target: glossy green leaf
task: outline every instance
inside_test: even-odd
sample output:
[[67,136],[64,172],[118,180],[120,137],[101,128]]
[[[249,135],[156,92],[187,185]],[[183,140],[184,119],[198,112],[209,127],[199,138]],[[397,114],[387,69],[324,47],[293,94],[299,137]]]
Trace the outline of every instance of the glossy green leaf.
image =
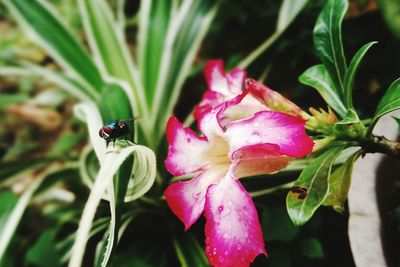
[[113,120],[125,119],[129,119],[133,118],[133,112],[131,108],[130,102],[126,94],[122,88],[117,84],[113,83],[106,86],[101,94],[100,99],[98,103],[99,109],[104,123]]
[[299,81],[304,84],[312,87],[316,89],[331,108],[342,118],[344,118],[346,114],[346,109],[340,97],[340,93],[337,90],[331,79],[325,66],[321,65],[315,65],[306,70],[301,76],[300,74]]
[[204,253],[204,250],[199,244],[195,237],[189,233],[188,233],[178,239],[173,240],[175,251],[181,266],[184,267],[198,266],[200,267],[205,266],[203,267],[210,266]]
[[348,7],[348,0],[329,0],[318,17],[313,34],[314,45],[319,57],[327,70],[339,95],[340,99],[342,99],[344,92],[344,80],[346,72],[346,61],[343,49],[341,31],[342,21]]
[[342,144],[330,148],[322,154],[315,158],[302,172],[287,196],[286,202],[289,215],[295,225],[302,225],[308,221],[324,200],[328,192],[328,183],[332,166],[337,158],[344,149],[346,145]]
[[99,71],[87,52],[83,48],[83,47],[75,38],[64,22],[61,21],[61,16],[55,12],[47,2],[40,0],[35,1],[13,0],[5,0],[3,2],[11,12],[18,22],[27,29],[29,34],[37,40],[44,49],[62,66],[69,72],[74,73],[80,80],[84,81],[96,91],[101,91],[103,82]]
[[360,155],[361,151],[359,150],[347,159],[345,163],[334,170],[331,174],[329,178],[329,187],[327,196],[324,201],[322,205],[328,206],[332,206],[335,211],[343,213],[344,209],[345,201],[346,201],[350,186],[351,182],[352,171],[354,163]]
[[355,54],[350,63],[345,75],[344,84],[344,101],[347,107],[349,108],[353,107],[353,103],[352,96],[354,80],[357,71],[363,58],[367,52],[373,45],[377,43],[378,42],[369,42],[360,48],[356,54]]
[[379,118],[388,113],[395,110],[400,109],[400,78],[396,80],[389,86],[389,87],[385,94],[381,99],[379,103],[375,112],[375,114],[371,123],[368,128],[369,132],[372,132],[373,128],[378,120],[379,120]]

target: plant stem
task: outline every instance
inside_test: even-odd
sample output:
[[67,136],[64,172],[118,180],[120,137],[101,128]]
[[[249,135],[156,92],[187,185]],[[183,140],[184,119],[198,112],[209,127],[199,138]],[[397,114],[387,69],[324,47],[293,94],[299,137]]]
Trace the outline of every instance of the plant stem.
[[400,158],[400,142],[388,140],[386,137],[382,136],[378,136],[372,135],[370,139],[360,141],[360,144],[363,149],[365,153],[375,153],[377,152],[386,154],[396,158]]

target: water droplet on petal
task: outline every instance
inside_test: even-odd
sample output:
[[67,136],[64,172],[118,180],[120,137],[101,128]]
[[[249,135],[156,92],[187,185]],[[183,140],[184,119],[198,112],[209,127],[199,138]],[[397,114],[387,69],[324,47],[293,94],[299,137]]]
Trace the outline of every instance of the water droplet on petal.
[[243,248],[242,247],[239,243],[237,246],[237,250],[239,251]]
[[218,262],[221,263],[223,263],[225,259],[223,256],[219,256],[218,258]]
[[189,144],[191,141],[191,140],[192,139],[188,138],[186,139]]
[[230,253],[227,251],[225,251],[224,254],[226,256]]
[[218,212],[221,213],[223,211],[224,207],[225,206],[220,205],[218,208]]
[[244,259],[246,258],[242,257],[239,259],[243,262],[246,260]]

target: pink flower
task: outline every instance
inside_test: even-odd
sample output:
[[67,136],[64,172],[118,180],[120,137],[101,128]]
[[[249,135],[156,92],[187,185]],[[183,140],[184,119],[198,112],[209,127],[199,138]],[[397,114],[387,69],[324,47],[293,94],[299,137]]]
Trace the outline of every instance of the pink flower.
[[196,108],[194,113],[194,117],[197,121],[203,114],[205,112],[211,108],[221,103],[242,93],[242,90],[246,76],[246,71],[239,69],[235,69],[230,72],[232,73],[224,73],[224,65],[222,60],[211,60],[206,63],[204,69],[204,73],[208,86],[208,90],[204,94],[201,102]]
[[[197,173],[193,180],[171,184],[164,193],[168,204],[172,211],[184,224],[186,230],[204,213],[206,220],[205,230],[206,240],[206,254],[212,266],[248,266],[260,254],[266,254],[265,247],[256,209],[250,196],[238,180],[243,177],[275,172],[285,167],[291,159],[303,157],[312,151],[313,142],[306,134],[304,126],[305,122],[301,117],[273,111],[266,104],[271,99],[263,99],[272,91],[264,86],[250,87],[243,92],[241,88],[231,85],[240,84],[233,77],[245,77],[241,75],[223,74],[221,62],[217,62],[213,72],[209,64],[206,68],[210,94],[206,94],[197,114],[198,125],[202,135],[198,136],[193,130],[184,127],[175,117],[171,117],[167,126],[167,137],[169,144],[169,152],[165,163],[169,172],[176,176],[186,174]],[[215,84],[221,86],[228,85],[222,93]],[[217,98],[209,97],[215,93]],[[229,79],[237,82],[229,83]]]

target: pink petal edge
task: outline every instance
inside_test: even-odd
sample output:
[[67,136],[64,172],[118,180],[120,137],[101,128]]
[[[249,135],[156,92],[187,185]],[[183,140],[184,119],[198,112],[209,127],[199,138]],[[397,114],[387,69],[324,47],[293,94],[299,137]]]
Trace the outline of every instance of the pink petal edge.
[[245,81],[246,85],[245,88],[250,91],[250,93],[264,103],[267,107],[273,111],[281,112],[292,115],[298,117],[302,118],[302,110],[295,104],[277,92],[269,88],[263,84],[253,79],[250,78]]
[[197,136],[195,132],[189,128],[186,128],[172,115],[167,124],[167,128],[166,132],[169,145],[168,154],[165,163],[166,168],[171,174],[176,176],[194,172],[200,169],[204,164],[203,154],[209,145],[205,138]]
[[231,150],[231,154],[245,146],[261,144],[274,144],[279,146],[280,154],[292,157],[300,158],[310,153],[311,153],[314,143],[310,137],[306,134],[305,127],[305,122],[303,119],[279,112],[265,111],[256,112],[252,117],[246,119],[230,122],[226,128],[226,136],[230,145]]
[[205,211],[206,223],[205,227],[206,243],[206,254],[212,266],[219,267],[246,267],[260,254],[267,255],[257,212],[250,196],[240,183],[239,181],[227,175],[218,184],[210,186],[206,196]]
[[164,194],[167,203],[173,213],[185,224],[185,230],[188,230],[193,223],[197,221],[197,220],[203,212],[206,192],[208,187],[217,180],[223,177],[224,173],[219,173],[214,171],[205,170],[189,181],[182,182],[182,181],[172,184],[165,190]]

